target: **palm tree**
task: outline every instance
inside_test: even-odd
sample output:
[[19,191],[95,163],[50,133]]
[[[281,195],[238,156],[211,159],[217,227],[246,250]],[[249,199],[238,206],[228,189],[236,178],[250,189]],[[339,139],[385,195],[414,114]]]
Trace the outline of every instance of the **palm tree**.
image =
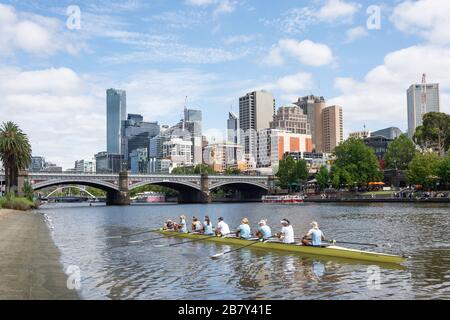
[[12,122],[5,122],[0,128],[0,159],[2,160],[5,170],[6,193],[13,192],[17,194],[18,176],[19,171],[27,168],[31,161],[31,147],[28,138],[16,124]]

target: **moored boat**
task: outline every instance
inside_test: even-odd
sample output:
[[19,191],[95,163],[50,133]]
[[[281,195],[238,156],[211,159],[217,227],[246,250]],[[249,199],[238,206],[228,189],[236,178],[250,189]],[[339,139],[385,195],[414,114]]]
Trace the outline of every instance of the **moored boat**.
[[265,203],[280,203],[284,204],[297,203],[303,203],[304,201],[304,197],[297,195],[268,195],[262,197],[262,202]]
[[[380,263],[390,263],[399,264],[406,261],[408,259],[402,256],[389,254],[366,251],[342,247],[333,245],[321,247],[306,246],[299,244],[286,244],[276,241],[262,241],[249,246],[249,248],[280,251],[303,254],[341,258],[364,261],[368,261]],[[231,237],[214,237],[197,234],[185,233],[184,234],[172,231],[159,231],[159,233],[169,236],[176,236],[178,238],[186,238],[194,240],[204,239],[206,241],[214,242],[227,245],[238,245],[245,246],[255,241]]]

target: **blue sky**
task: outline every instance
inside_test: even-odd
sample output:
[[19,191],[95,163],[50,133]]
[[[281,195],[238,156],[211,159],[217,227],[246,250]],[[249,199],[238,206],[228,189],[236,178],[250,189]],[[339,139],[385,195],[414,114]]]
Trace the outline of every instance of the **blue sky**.
[[[105,149],[105,90],[111,86],[128,90],[128,113],[142,113],[146,120],[173,125],[179,118],[187,95],[189,107],[203,109],[205,133],[219,141],[225,131],[227,112],[231,109],[238,111],[238,96],[255,89],[265,89],[273,93],[279,106],[292,102],[299,96],[309,94],[324,95],[329,105],[338,104],[343,106],[346,133],[366,127],[373,130],[389,126],[397,126],[406,130],[406,90],[410,84],[420,81],[422,73],[427,73],[428,81],[441,83],[441,110],[449,112],[448,100],[450,84],[450,2],[445,0],[395,1],[314,0],[308,1],[194,0],[62,1],[0,1],[0,93],[5,99],[0,106],[0,120],[15,120],[30,135],[34,152],[69,168],[76,159],[91,158],[94,153]],[[67,7],[77,5],[81,10],[80,28],[67,28]],[[380,11],[381,26],[374,29],[367,28],[368,8],[375,4]]]

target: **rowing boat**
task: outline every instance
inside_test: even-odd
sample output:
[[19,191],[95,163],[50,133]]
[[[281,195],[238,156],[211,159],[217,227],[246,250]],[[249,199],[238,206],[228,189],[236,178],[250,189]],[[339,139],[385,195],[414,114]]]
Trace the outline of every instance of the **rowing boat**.
[[[389,254],[366,251],[347,248],[333,245],[321,247],[306,246],[298,244],[286,244],[275,241],[262,242],[264,241],[253,244],[250,248],[270,250],[283,251],[288,252],[331,257],[343,258],[364,261],[368,261],[380,263],[394,263],[399,264],[406,261],[408,259],[402,256]],[[172,231],[161,231],[158,232],[167,236],[177,236],[177,238],[185,238],[194,240],[198,239],[228,245],[247,245],[253,241],[231,237],[214,237],[197,234],[187,233],[180,233]]]

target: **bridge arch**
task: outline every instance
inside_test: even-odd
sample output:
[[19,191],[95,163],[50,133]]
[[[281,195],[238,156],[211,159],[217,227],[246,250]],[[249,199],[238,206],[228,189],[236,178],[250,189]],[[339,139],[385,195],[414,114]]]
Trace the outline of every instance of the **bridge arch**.
[[246,185],[264,190],[264,191],[268,191],[269,187],[266,185],[262,183],[253,182],[249,181],[224,181],[220,182],[214,183],[209,187],[210,191],[211,191],[220,187],[226,186],[231,187],[245,187]]
[[72,179],[54,179],[40,182],[32,184],[33,191],[36,191],[50,187],[54,186],[65,185],[81,185],[88,186],[100,189],[108,192],[115,191],[119,191],[119,187],[115,184],[110,182],[99,180],[94,180]]
[[201,191],[201,187],[198,185],[192,182],[186,181],[177,181],[157,180],[149,180],[147,181],[143,181],[130,185],[129,188],[130,191],[143,186],[150,185],[156,185],[166,187],[173,189],[177,191],[182,191],[188,189],[186,188],[191,188],[197,190],[197,191]]

